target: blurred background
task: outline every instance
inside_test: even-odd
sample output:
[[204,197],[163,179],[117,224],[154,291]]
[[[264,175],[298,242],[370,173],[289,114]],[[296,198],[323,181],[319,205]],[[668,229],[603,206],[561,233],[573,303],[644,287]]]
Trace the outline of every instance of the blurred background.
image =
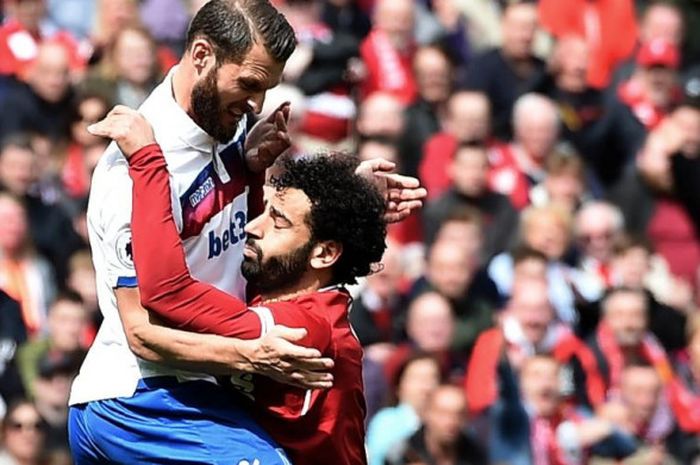
[[[400,172],[418,177],[430,192],[423,210],[391,228],[382,270],[355,287],[351,319],[364,349],[369,465],[447,465],[700,464],[700,89],[700,1],[588,0],[279,0],[274,2],[296,29],[299,46],[287,65],[282,84],[268,93],[263,114],[290,100],[293,151],[344,150],[397,162]],[[65,432],[69,386],[100,323],[84,215],[93,168],[108,143],[85,131],[115,104],[138,107],[181,54],[188,21],[205,0],[4,0],[0,2],[0,438],[0,465],[71,464]]]

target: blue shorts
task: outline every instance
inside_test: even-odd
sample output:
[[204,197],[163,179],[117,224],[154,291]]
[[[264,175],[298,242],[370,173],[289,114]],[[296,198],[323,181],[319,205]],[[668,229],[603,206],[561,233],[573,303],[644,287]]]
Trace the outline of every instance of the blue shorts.
[[235,404],[234,395],[221,387],[207,381],[195,381],[180,383],[173,377],[160,377],[141,380],[133,397],[96,401],[71,407],[69,414],[69,438],[75,465],[112,464],[128,465],[143,464],[191,465],[198,464],[225,465],[291,465],[283,450],[255,423],[247,412]]

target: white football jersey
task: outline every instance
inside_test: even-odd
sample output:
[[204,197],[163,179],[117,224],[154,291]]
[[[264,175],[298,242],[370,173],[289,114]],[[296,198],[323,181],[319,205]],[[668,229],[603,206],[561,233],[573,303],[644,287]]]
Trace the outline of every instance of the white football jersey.
[[[172,82],[174,68],[143,104],[139,110],[153,126],[156,138],[164,152],[169,171],[174,216],[185,248],[187,262],[193,276],[239,298],[245,298],[245,281],[240,272],[247,217],[247,183],[245,175],[243,152],[246,122],[244,117],[232,141],[225,145],[219,144],[194,123],[173,97]],[[70,400],[71,405],[97,400],[133,396],[139,379],[153,376],[174,375],[181,379],[213,379],[210,375],[187,372],[144,361],[131,352],[119,317],[114,291],[115,287],[136,287],[137,282],[132,259],[130,222],[132,206],[132,182],[128,174],[128,163],[113,142],[99,161],[93,176],[87,215],[89,235],[96,275],[99,304],[104,320],[73,385]]]

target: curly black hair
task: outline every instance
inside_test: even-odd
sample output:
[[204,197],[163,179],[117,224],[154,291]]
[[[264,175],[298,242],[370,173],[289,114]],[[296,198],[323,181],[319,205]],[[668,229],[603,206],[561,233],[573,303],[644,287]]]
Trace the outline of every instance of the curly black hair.
[[365,276],[374,271],[373,265],[380,262],[385,249],[386,225],[384,218],[385,204],[382,194],[371,182],[354,173],[359,162],[357,157],[343,153],[326,153],[293,159],[287,158],[281,161],[281,173],[271,179],[271,185],[279,191],[288,188],[294,188],[303,191],[310,200],[311,208],[306,220],[313,241],[334,241],[340,243],[343,249],[340,257],[333,267],[333,284],[354,284],[357,277]]

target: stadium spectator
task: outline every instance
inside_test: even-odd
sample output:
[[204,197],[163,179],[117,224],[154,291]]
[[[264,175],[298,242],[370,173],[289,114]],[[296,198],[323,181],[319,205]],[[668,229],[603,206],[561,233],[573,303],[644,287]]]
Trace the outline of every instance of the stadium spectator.
[[584,38],[577,36],[564,36],[557,41],[550,60],[548,76],[536,90],[552,99],[557,105],[559,113],[559,118],[562,124],[561,135],[562,139],[571,143],[586,161],[595,162],[600,149],[601,139],[598,121],[604,114],[604,100],[602,91],[589,86],[586,79],[590,58],[589,47]]
[[[620,401],[624,409],[624,414],[618,423],[628,431],[637,442],[637,451],[621,463],[625,464],[646,463],[658,463],[664,465],[669,465],[677,463],[677,456],[683,455],[678,442],[674,441],[673,433],[674,423],[664,399],[662,379],[654,367],[643,364],[634,364],[625,368],[622,374],[620,392]],[[608,461],[595,461],[595,465],[606,465],[614,462]]]
[[458,91],[451,95],[448,101],[444,118],[443,130],[428,139],[422,149],[423,153],[418,172],[420,178],[428,190],[430,199],[437,198],[451,186],[452,182],[447,168],[453,159],[458,147],[462,143],[494,144],[489,140],[490,134],[490,106],[485,94],[479,92],[465,91]]
[[518,376],[506,367],[499,368],[503,379],[502,399],[492,412],[492,428],[489,439],[490,457],[493,463],[508,463],[516,465],[536,465],[545,463],[570,464],[588,463],[588,457],[593,454],[617,459],[634,453],[635,445],[631,437],[617,428],[614,422],[601,418],[592,417],[590,412],[565,404],[559,389],[561,369],[556,360],[548,356],[536,355],[525,360]]
[[28,230],[29,225],[25,208],[20,200],[7,193],[0,193],[0,287],[11,297],[21,304],[23,322],[30,337],[39,335],[46,329],[47,311],[49,305],[52,301],[55,290],[55,285],[49,264],[34,252]]
[[405,327],[407,341],[399,345],[383,365],[389,379],[393,379],[406,359],[416,352],[421,352],[430,354],[436,358],[440,364],[441,372],[449,375],[460,372],[463,362],[461,358],[462,354],[452,350],[452,346],[456,325],[455,316],[450,301],[444,296],[432,290],[421,294],[412,301],[407,309]]
[[158,43],[166,46],[179,56],[183,50],[184,46],[183,38],[186,32],[189,21],[187,6],[188,2],[174,2],[167,0],[146,0],[139,3],[139,15],[144,25]]
[[359,40],[363,39],[369,32],[371,27],[370,18],[362,2],[357,2],[345,0],[331,0],[323,3],[322,17],[324,22],[335,31],[347,33],[354,35]]
[[700,263],[700,245],[696,228],[692,216],[696,187],[689,177],[698,172],[698,162],[691,161],[697,152],[696,135],[688,136],[677,116],[686,112],[700,122],[700,112],[684,105],[649,135],[642,149],[637,156],[635,169],[629,171],[614,190],[610,191],[610,198],[623,210],[628,230],[636,235],[648,237],[657,253],[667,261],[673,275],[684,280],[697,291],[697,270]]
[[7,414],[2,421],[2,448],[0,448],[0,465],[42,465],[42,460],[45,454],[46,428],[46,423],[41,417],[35,405],[29,401],[19,401],[9,407]]
[[560,38],[570,35],[577,35],[586,39],[590,49],[590,66],[587,73],[589,85],[596,88],[603,88],[607,86],[617,65],[632,54],[637,38],[637,27],[633,0],[621,0],[613,2],[602,0],[587,1],[583,0],[542,0],[538,3],[540,20],[543,27],[555,37]]
[[299,2],[288,2],[280,8],[294,29],[298,42],[297,48],[285,67],[284,76],[295,82],[297,87],[308,97],[305,114],[301,123],[301,130],[308,137],[312,138],[321,146],[332,147],[347,141],[357,109],[351,95],[352,85],[361,78],[361,62],[359,58],[359,40],[351,34],[335,31],[323,23],[321,15],[323,7],[320,2],[303,1]]
[[678,376],[669,384],[669,393],[670,405],[680,428],[684,433],[696,435],[700,432],[700,411],[698,407],[700,403],[700,316],[694,315],[688,320],[687,331],[687,350],[678,354],[674,361],[674,369]]
[[16,353],[18,345],[26,341],[27,333],[22,318],[21,309],[18,303],[0,289],[0,418],[4,417],[6,410],[7,404],[26,395],[16,364]]
[[17,134],[0,142],[0,185],[11,194],[21,200],[29,223],[28,232],[34,245],[39,253],[49,261],[53,268],[53,273],[59,285],[63,283],[67,271],[67,262],[70,255],[79,244],[79,240],[66,213],[59,206],[47,204],[42,198],[33,192],[38,177],[39,163],[37,154],[33,147],[30,139],[23,135]]
[[[418,98],[406,108],[404,113],[405,123],[403,133],[399,142],[399,151],[404,172],[413,176],[418,175],[418,168],[422,158],[424,145],[433,135],[441,130],[443,120],[447,111],[447,103],[450,98],[454,82],[453,67],[445,51],[441,48],[433,46],[422,46],[417,51],[412,64],[418,87]],[[463,109],[469,111],[469,107]]]
[[[570,244],[572,220],[568,212],[557,205],[551,205],[546,207],[530,207],[522,212],[520,220],[520,244],[543,254],[547,260],[546,272],[549,298],[555,310],[557,319],[568,324],[573,324],[577,317],[576,304],[598,300],[603,289],[598,282],[579,272],[564,261],[564,257]],[[511,254],[503,253],[493,258],[488,267],[488,274],[496,284],[501,295],[505,297],[510,296],[515,276],[516,261]]]
[[[383,267],[381,271],[367,277],[364,285],[358,296],[354,298],[350,313],[350,320],[359,340],[365,349],[365,353],[367,357],[373,358],[372,345],[386,343],[395,343],[402,335],[402,328],[405,318],[402,311],[405,298],[400,293],[402,276],[401,249],[399,244],[389,242],[382,258]],[[383,361],[381,356],[378,361]]]
[[4,112],[0,114],[0,138],[18,132],[33,132],[60,140],[68,138],[71,119],[71,106],[73,95],[69,72],[69,54],[64,46],[56,42],[46,42],[38,47],[36,56],[28,66],[26,83],[19,83],[4,98],[1,103],[6,108],[12,108],[13,112]]
[[[658,339],[662,346],[670,353],[683,349],[685,345],[685,333],[686,317],[684,313],[689,306],[692,296],[686,286],[679,285],[669,273],[663,259],[653,254],[648,242],[623,235],[614,245],[613,255],[610,270],[613,286],[638,290],[644,293],[647,298],[649,329]],[[586,338],[597,328],[601,315],[601,301],[579,307],[579,318],[576,326],[579,336]]]
[[141,27],[129,26],[118,31],[111,42],[105,48],[103,58],[98,69],[88,75],[83,85],[87,93],[101,95],[106,101],[135,108],[139,107],[161,79],[159,65],[156,54],[156,44],[153,38],[147,30]]
[[489,176],[489,182],[492,189],[510,197],[512,205],[521,210],[529,204],[529,193],[531,188],[543,180],[546,174],[544,167],[548,157],[552,154],[559,139],[559,122],[557,108],[551,100],[538,94],[529,93],[517,99],[513,109],[513,117],[514,139],[512,143],[495,147],[490,156],[491,170]]
[[415,99],[417,91],[415,79],[412,72],[412,62],[415,51],[414,35],[414,19],[415,11],[414,2],[410,0],[378,0],[374,9],[372,30],[362,43],[360,49],[360,53],[367,69],[367,73],[362,83],[361,90],[363,99],[376,91],[384,91],[394,94],[402,104],[407,105]]
[[400,165],[398,155],[398,151],[395,140],[388,137],[380,136],[364,137],[359,143],[357,149],[358,155],[361,160],[366,161],[375,158],[380,158]]
[[596,357],[599,369],[605,383],[607,396],[615,398],[620,392],[624,369],[628,366],[641,362],[651,365],[658,373],[664,383],[669,382],[674,375],[665,351],[658,341],[649,330],[649,312],[646,294],[641,290],[618,288],[611,291],[602,302],[602,319],[594,336],[589,339],[589,344]]
[[96,0],[96,13],[93,24],[93,30],[91,36],[91,41],[95,50],[94,54],[91,61],[98,62],[104,52],[103,48],[114,42],[117,35],[120,31],[128,27],[138,25],[140,21],[137,2],[134,0]]
[[87,127],[105,117],[110,107],[110,103],[102,96],[95,94],[82,94],[77,99],[71,126],[71,140],[66,149],[61,172],[62,185],[67,195],[72,199],[78,199],[87,196],[93,171],[99,158],[108,144],[104,139],[92,135],[87,131]]
[[546,160],[544,168],[546,174],[544,180],[532,188],[529,193],[529,199],[532,205],[539,207],[550,205],[558,205],[573,214],[586,199],[590,195],[587,188],[585,168],[581,159],[576,155],[563,150],[555,150]]
[[[445,236],[433,244],[429,252],[425,276],[417,281],[413,287],[413,295],[426,291],[435,291],[448,298],[454,313],[455,320],[455,330],[451,346],[461,353],[467,354],[480,332],[492,326],[494,310],[500,307],[501,301],[495,285],[484,272],[480,271],[477,250],[471,249],[469,244],[464,241],[464,236],[458,238],[459,243]],[[458,233],[466,230],[469,235],[468,228],[473,227],[478,218],[470,211],[457,211],[447,224]]]
[[501,47],[479,54],[471,61],[467,77],[466,88],[483,92],[488,96],[492,110],[493,131],[498,138],[507,139],[511,133],[511,112],[518,97],[534,89],[543,77],[545,65],[543,61],[533,55],[532,51],[533,41],[538,24],[537,7],[533,2],[510,2],[504,11],[501,24],[503,38]]
[[86,57],[80,52],[77,42],[68,32],[47,27],[44,21],[46,14],[46,5],[45,0],[6,0],[5,4],[8,20],[4,22],[0,28],[0,75],[9,75],[20,79],[24,79],[29,66],[39,55],[41,45],[49,41],[63,46],[66,50],[66,59],[70,64],[72,70],[78,72],[82,71],[86,62]]
[[447,465],[480,465],[487,462],[486,452],[476,438],[465,429],[466,421],[466,400],[462,391],[458,387],[450,385],[440,385],[429,396],[424,414],[423,427],[407,440],[394,446],[388,455],[386,463],[390,465],[409,465],[418,462],[427,464],[432,463],[439,463]]
[[583,205],[575,216],[574,232],[580,255],[578,269],[600,282],[602,287],[610,287],[613,283],[611,264],[613,258],[615,241],[619,240],[624,230],[624,218],[621,211],[613,205],[602,201],[593,201]]
[[369,137],[380,136],[392,139],[398,139],[403,130],[404,124],[403,105],[396,97],[389,93],[385,92],[377,92],[370,95],[361,102],[358,116],[356,124],[358,134],[362,137]]
[[86,348],[91,345],[102,321],[102,316],[99,310],[96,286],[96,278],[89,250],[83,249],[74,253],[71,257],[69,263],[69,272],[67,282],[67,289],[79,295],[87,312],[86,325],[81,338],[81,346]]
[[80,41],[80,47],[83,41],[89,38],[92,30],[97,1],[94,0],[46,0],[47,18],[50,25],[59,29],[68,31],[76,40]]
[[[683,47],[685,32],[683,13],[678,3],[663,1],[651,1],[644,9],[640,19],[637,49],[640,43],[645,43],[657,39],[662,39],[678,47]],[[627,80],[634,73],[635,63],[634,57],[630,57],[619,65],[615,71],[613,80],[609,86],[609,90],[616,89],[620,82]],[[681,63],[683,67],[686,63]]]
[[604,183],[609,186],[616,182],[641,148],[647,135],[661,124],[664,119],[681,100],[682,96],[678,73],[680,62],[680,52],[676,46],[662,39],[656,39],[641,45],[636,55],[636,65],[635,70],[629,79],[620,83],[616,88],[604,120],[600,123],[604,126],[602,158],[601,163],[596,163],[599,176]]
[[84,352],[81,346],[81,338],[87,322],[87,312],[79,296],[73,292],[59,295],[49,310],[46,335],[26,343],[19,348],[17,355],[18,366],[25,388],[30,395],[34,395],[35,381],[41,372],[42,360],[47,359],[52,361],[65,359],[71,361],[74,367],[79,366]]
[[567,400],[577,405],[596,407],[604,401],[605,391],[592,352],[574,334],[567,326],[555,321],[551,305],[548,301],[545,282],[537,279],[521,279],[508,305],[499,317],[500,323],[498,327],[484,331],[478,338],[468,366],[465,381],[465,389],[470,411],[475,416],[483,414],[499,400],[499,388],[504,382],[500,377],[499,365],[505,364],[515,373],[519,372],[526,360],[537,354],[548,354],[565,367],[560,376],[560,394]]
[[430,393],[439,386],[442,377],[438,361],[430,355],[417,353],[405,360],[393,378],[393,387],[396,401],[394,406],[380,410],[373,418],[368,427],[367,434],[367,449],[370,465],[383,465],[387,454],[394,445],[410,437],[418,431],[421,425],[421,417],[424,413]]
[[34,382],[34,391],[33,395],[35,406],[47,425],[45,446],[48,451],[55,450],[66,450],[68,439],[67,421],[68,417],[68,401],[72,379],[77,373],[80,365],[81,359],[72,355],[47,353],[39,360],[37,377]]
[[456,246],[461,247],[473,254],[477,254],[481,251],[484,239],[482,228],[482,219],[478,211],[467,207],[456,209],[443,219],[442,223],[439,225],[434,238],[428,238],[426,245],[430,248],[434,244],[438,242],[452,243]]
[[447,169],[452,182],[450,188],[441,195],[428,203],[423,212],[423,228],[427,243],[432,241],[442,223],[456,208],[471,207],[481,214],[484,241],[481,254],[484,261],[505,250],[512,242],[518,219],[517,213],[507,197],[490,189],[488,185],[488,174],[489,168],[487,147],[481,143],[461,143],[457,149]]

